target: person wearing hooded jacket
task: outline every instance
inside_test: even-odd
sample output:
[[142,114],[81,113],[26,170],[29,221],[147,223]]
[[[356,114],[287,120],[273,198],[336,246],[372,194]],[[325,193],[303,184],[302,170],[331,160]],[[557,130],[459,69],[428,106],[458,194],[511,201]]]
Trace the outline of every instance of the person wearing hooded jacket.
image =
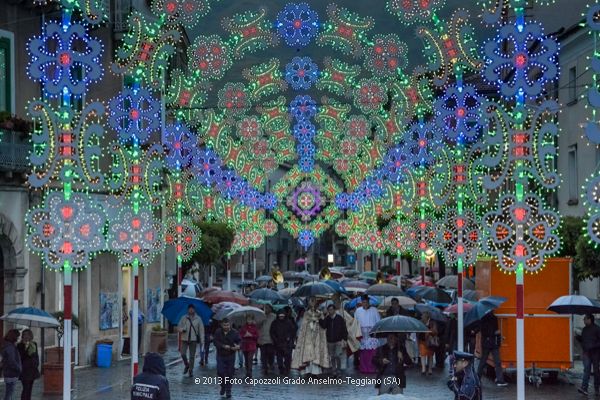
[[166,378],[166,369],[164,361],[160,355],[156,353],[146,353],[144,361],[142,374],[135,375],[131,392],[131,400],[170,400],[170,393],[168,381]]

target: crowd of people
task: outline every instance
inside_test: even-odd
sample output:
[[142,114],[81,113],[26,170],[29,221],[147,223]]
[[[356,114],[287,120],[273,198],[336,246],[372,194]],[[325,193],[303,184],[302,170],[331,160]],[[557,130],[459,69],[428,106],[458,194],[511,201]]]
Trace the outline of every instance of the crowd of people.
[[[313,297],[307,299],[304,307],[277,306],[261,304],[265,316],[258,323],[251,314],[241,325],[235,325],[227,318],[204,326],[192,305],[178,325],[180,336],[184,375],[194,377],[194,361],[198,347],[201,366],[207,364],[211,342],[216,350],[217,373],[221,396],[232,398],[232,379],[236,374],[236,365],[246,378],[253,378],[253,366],[259,363],[262,376],[290,376],[292,368],[302,375],[340,377],[352,362],[357,372],[374,375],[383,383],[378,388],[378,393],[402,393],[407,384],[405,370],[414,365],[420,365],[422,375],[432,375],[434,368],[443,368],[449,356],[453,377],[447,385],[461,399],[479,399],[481,395],[480,378],[490,353],[496,363],[496,383],[500,386],[506,385],[500,365],[497,321],[492,314],[482,321],[478,329],[482,336],[482,360],[476,370],[472,354],[455,352],[457,338],[455,321],[435,321],[429,312],[418,313],[401,307],[397,299],[392,299],[390,306],[382,312],[372,306],[368,295],[363,295],[353,308],[344,307],[339,298],[327,301]],[[395,315],[418,316],[428,328],[428,332],[416,335],[390,334],[382,338],[369,336],[371,329],[382,318]],[[148,371],[144,370],[150,385],[159,392],[165,384],[154,377],[148,378]],[[132,399],[150,398],[145,394],[145,398],[132,395]],[[150,397],[161,400],[168,399],[168,397]]]

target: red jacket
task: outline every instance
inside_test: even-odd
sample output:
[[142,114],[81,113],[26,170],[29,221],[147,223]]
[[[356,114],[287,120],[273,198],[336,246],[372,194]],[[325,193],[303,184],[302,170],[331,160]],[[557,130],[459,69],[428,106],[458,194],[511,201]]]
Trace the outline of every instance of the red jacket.
[[[240,329],[241,345],[241,350],[244,352],[252,351],[256,351],[259,334],[258,329],[255,324],[246,324]],[[248,333],[250,334],[248,337]]]

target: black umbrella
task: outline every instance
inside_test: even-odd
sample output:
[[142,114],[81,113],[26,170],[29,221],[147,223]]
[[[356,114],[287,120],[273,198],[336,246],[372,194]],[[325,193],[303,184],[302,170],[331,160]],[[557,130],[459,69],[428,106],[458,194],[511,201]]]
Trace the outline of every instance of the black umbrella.
[[370,295],[381,296],[400,296],[405,294],[401,288],[395,285],[387,283],[383,283],[379,284],[376,284],[369,287],[365,292]]
[[283,303],[287,300],[280,294],[276,291],[268,288],[261,288],[253,291],[249,294],[250,301],[265,303],[263,302],[268,302],[273,304],[278,303]]
[[439,304],[443,304],[447,305],[452,303],[452,299],[450,295],[442,289],[434,287],[422,286],[414,286],[407,290],[407,292],[410,296],[414,298],[418,296],[426,300],[434,302]]
[[370,336],[379,337],[384,337],[390,333],[401,333],[424,332],[428,332],[428,328],[420,321],[412,317],[396,315],[398,316],[394,316],[383,318],[374,325],[369,334]]
[[475,290],[464,290],[463,293],[463,299],[469,301],[474,302],[478,300],[479,298],[478,292]]
[[578,315],[600,313],[600,301],[588,298],[588,297],[580,295],[569,295],[565,296],[562,296],[555,300],[553,302],[548,308],[548,310],[561,314],[580,314]]
[[441,322],[446,322],[448,318],[444,315],[442,311],[435,307],[428,304],[417,304],[416,303],[415,308],[418,312],[422,314],[426,312],[428,312],[433,320]]
[[297,290],[293,295],[295,297],[301,297],[324,296],[330,296],[336,293],[335,289],[328,285],[322,282],[309,282],[311,283],[306,283],[301,286]]
[[492,312],[496,309],[503,303],[508,299],[498,296],[490,296],[485,298],[484,298],[473,304],[473,307],[465,314],[464,321],[464,326],[466,327],[480,320],[487,315]]

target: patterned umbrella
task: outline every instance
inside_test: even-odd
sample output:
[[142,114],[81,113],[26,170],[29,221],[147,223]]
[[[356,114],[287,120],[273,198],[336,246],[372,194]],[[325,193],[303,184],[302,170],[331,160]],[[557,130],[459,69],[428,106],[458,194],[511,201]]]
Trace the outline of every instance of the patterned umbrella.
[[206,302],[212,304],[224,302],[232,302],[237,303],[241,305],[248,305],[249,300],[241,294],[237,292],[230,291],[224,290],[220,290],[218,291],[214,291],[204,296],[203,299]]

